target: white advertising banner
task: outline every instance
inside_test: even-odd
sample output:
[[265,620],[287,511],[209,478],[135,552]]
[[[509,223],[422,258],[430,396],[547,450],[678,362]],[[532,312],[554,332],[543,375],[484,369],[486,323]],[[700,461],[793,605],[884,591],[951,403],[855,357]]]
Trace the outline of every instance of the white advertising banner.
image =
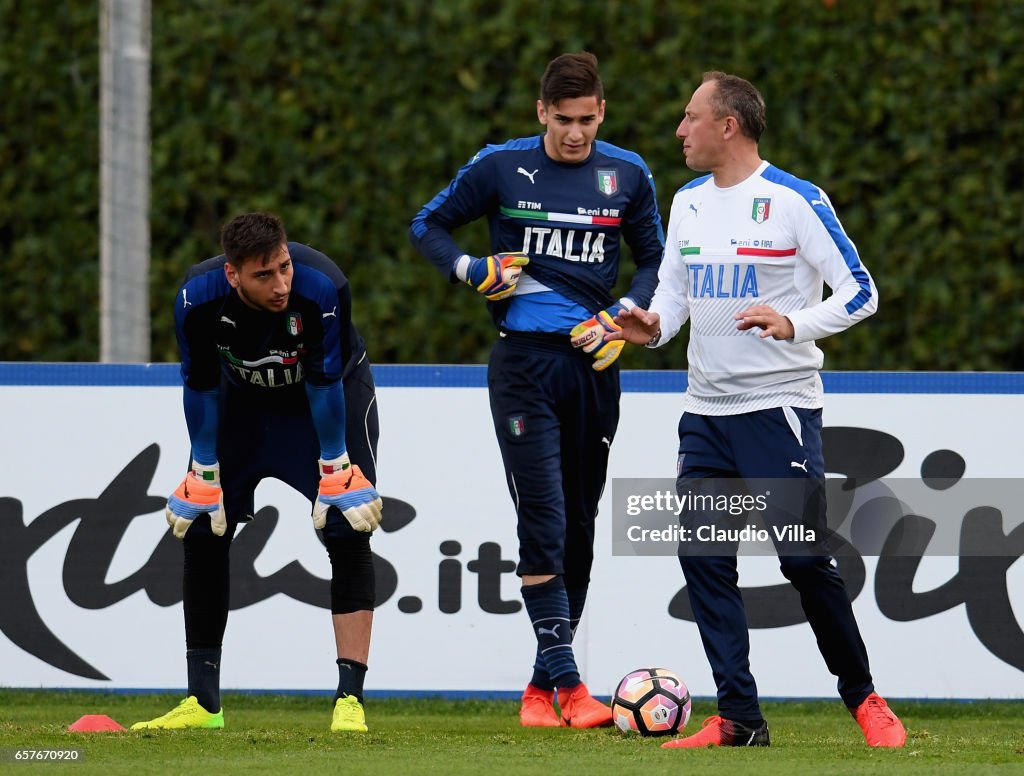
[[[170,534],[162,513],[167,496],[180,481],[189,453],[175,366],[107,368],[0,365],[0,409],[3,426],[0,478],[0,686],[121,689],[182,688],[185,683],[180,544]],[[536,645],[519,594],[515,518],[492,428],[482,367],[376,367],[380,423],[378,489],[386,500],[383,526],[373,538],[378,588],[367,688],[370,692],[519,693],[529,679]],[[1019,503],[994,511],[996,521],[970,530],[1001,530],[1006,552],[992,559],[950,550],[915,558],[878,552],[840,559],[880,692],[894,698],[1023,698],[1024,681],[1024,516]],[[597,534],[594,569],[586,613],[574,643],[584,679],[596,694],[610,694],[619,678],[633,668],[662,665],[679,673],[696,696],[716,693],[695,625],[687,617],[682,576],[676,558],[613,555],[611,509],[613,479],[674,478],[683,375],[624,373],[621,421],[613,445]],[[1019,440],[1024,437],[1024,397],[1019,376],[880,375],[826,375],[826,464],[841,460],[840,474],[925,480],[936,462],[960,462],[964,479],[1018,480],[1021,476]],[[328,600],[329,563],[312,529],[309,504],[283,484],[267,480],[256,493],[257,519],[239,530],[232,548],[232,598],[221,671],[224,689],[331,690],[337,681]],[[835,687],[774,557],[740,557],[740,579],[751,618],[751,663],[762,697],[835,697]]]

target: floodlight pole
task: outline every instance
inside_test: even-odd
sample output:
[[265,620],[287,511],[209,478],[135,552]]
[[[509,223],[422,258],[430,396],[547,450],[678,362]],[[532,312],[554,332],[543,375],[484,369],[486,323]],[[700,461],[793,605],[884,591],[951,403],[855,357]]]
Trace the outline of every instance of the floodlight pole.
[[150,358],[149,266],[150,138],[149,130],[151,23],[150,0],[102,0],[100,16],[101,62],[101,105],[100,160],[101,169],[100,244],[101,362],[148,362]]

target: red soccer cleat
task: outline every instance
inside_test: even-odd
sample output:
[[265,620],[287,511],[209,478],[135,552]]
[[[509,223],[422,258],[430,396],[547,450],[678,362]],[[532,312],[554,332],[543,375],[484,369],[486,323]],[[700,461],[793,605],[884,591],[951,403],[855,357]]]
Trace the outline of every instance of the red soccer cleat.
[[558,693],[558,698],[563,720],[572,728],[590,728],[610,726],[614,723],[610,707],[596,700],[589,692],[585,684],[581,683],[572,689],[559,688]]
[[520,724],[524,727],[561,727],[566,725],[559,717],[553,706],[554,700],[554,690],[546,691],[529,684],[523,694],[520,712]]
[[885,700],[875,693],[871,693],[856,709],[851,708],[850,711],[863,731],[866,743],[873,747],[887,747],[898,748],[905,746],[906,736],[905,729],[898,717],[890,710]]
[[770,746],[769,732],[766,721],[756,728],[715,715],[704,720],[700,731],[688,737],[675,739],[662,744],[662,748],[695,748],[725,746]]

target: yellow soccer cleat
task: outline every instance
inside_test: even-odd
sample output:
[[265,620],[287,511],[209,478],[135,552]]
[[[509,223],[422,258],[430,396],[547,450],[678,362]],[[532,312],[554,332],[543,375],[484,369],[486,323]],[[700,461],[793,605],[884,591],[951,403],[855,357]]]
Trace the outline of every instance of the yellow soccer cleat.
[[365,720],[365,712],[362,704],[355,696],[347,695],[337,700],[334,708],[331,728],[331,732],[369,732]]
[[190,729],[222,729],[224,725],[224,717],[222,707],[217,713],[211,713],[202,707],[195,696],[189,696],[168,713],[154,719],[133,724],[130,730],[163,729],[167,730]]

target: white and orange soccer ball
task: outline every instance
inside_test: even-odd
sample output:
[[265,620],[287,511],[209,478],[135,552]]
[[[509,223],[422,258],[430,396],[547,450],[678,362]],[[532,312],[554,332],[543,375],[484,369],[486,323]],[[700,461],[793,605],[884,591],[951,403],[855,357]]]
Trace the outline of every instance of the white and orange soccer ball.
[[642,668],[631,671],[621,679],[614,694],[611,708],[615,724],[622,732],[637,732],[645,736],[655,736],[672,735],[682,730],[689,720],[691,711],[691,698],[687,687],[677,674],[665,668]]

